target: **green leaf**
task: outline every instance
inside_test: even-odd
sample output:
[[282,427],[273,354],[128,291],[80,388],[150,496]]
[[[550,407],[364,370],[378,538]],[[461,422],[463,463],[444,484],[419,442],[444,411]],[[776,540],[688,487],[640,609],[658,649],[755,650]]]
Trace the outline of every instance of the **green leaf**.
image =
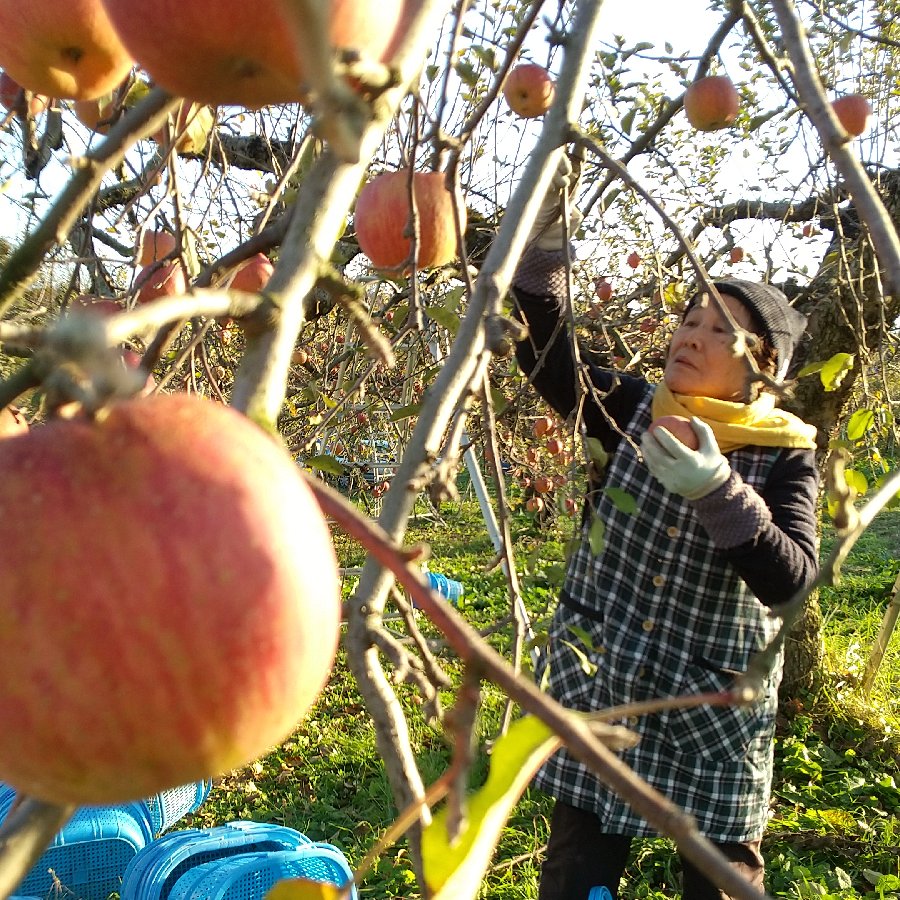
[[516,720],[494,746],[488,778],[483,787],[469,798],[466,821],[453,842],[448,835],[448,807],[440,809],[422,833],[422,855],[424,874],[433,900],[458,900],[463,897],[474,897],[478,891],[510,813],[538,769],[560,745],[560,739],[547,725],[532,715]]
[[581,668],[585,675],[592,677],[596,675],[598,666],[590,661],[585,652],[573,644],[567,641],[561,642],[571,649],[578,659]]
[[868,483],[864,474],[854,469],[846,469],[844,473],[845,479],[848,485],[855,491],[858,496],[864,495],[868,489]]
[[312,457],[308,457],[304,460],[304,464],[309,468],[335,475],[340,475],[345,473],[345,468],[336,458],[328,454],[321,454]]
[[874,424],[875,419],[874,412],[868,409],[861,409],[853,413],[847,423],[847,436],[852,441],[859,441],[864,435]]
[[457,334],[460,322],[459,318],[455,313],[443,306],[432,306],[426,308],[425,312],[432,320],[446,329],[454,336]]
[[801,368],[797,374],[797,378],[801,378],[813,374],[820,372],[823,368],[825,364],[825,361],[817,361],[808,364]]
[[604,488],[604,492],[610,499],[616,508],[621,512],[630,515],[637,513],[637,503],[633,495],[618,487],[613,486]]
[[419,414],[421,403],[414,403],[409,405],[397,408],[393,410],[390,416],[390,421],[394,422],[403,420]]
[[587,452],[590,458],[598,469],[604,469],[608,463],[609,459],[609,455],[603,446],[602,442],[598,438],[587,437],[585,441]]
[[600,519],[595,517],[591,525],[589,533],[589,542],[592,552],[596,555],[600,553],[604,546],[605,532],[605,523]]
[[842,353],[837,353],[824,364],[820,372],[820,379],[827,393],[838,388],[843,380],[853,367],[855,359],[854,354]]

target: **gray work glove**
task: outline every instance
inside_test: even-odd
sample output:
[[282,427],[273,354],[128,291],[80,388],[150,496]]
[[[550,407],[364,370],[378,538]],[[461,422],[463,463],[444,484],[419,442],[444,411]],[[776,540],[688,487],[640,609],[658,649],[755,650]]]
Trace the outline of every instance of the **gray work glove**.
[[697,500],[709,494],[727,481],[731,472],[730,464],[720,451],[711,428],[697,417],[693,417],[690,424],[699,438],[699,447],[695,452],[662,427],[646,431],[641,438],[641,449],[648,469],[666,489],[690,500]]
[[567,203],[568,223],[563,221],[563,191],[570,200],[575,193],[580,173],[575,171],[568,156],[563,154],[541,206],[536,217],[527,241],[528,246],[534,245],[543,250],[563,250],[583,219],[583,215],[571,202]]

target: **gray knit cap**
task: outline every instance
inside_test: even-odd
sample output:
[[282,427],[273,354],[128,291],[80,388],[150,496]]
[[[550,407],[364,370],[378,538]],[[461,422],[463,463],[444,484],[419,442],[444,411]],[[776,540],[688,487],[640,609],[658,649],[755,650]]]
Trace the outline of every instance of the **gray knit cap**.
[[[807,321],[806,317],[791,306],[785,294],[769,284],[738,279],[718,280],[711,282],[720,293],[735,297],[745,305],[763,327],[766,336],[777,351],[777,379],[783,379],[787,373],[794,352],[804,332]],[[688,303],[688,309],[696,302],[698,294]]]

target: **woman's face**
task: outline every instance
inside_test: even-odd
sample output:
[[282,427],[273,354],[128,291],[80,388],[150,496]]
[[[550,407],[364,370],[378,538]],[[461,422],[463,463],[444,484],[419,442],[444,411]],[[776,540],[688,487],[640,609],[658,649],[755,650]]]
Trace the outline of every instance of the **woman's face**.
[[[689,311],[672,337],[664,373],[664,381],[672,392],[692,396],[704,396],[716,399],[743,402],[747,395],[747,376],[751,372],[745,355],[741,352],[735,355],[735,336],[730,326],[713,301],[701,298]],[[751,313],[737,298],[722,293],[722,300],[737,323],[745,330],[752,331]]]

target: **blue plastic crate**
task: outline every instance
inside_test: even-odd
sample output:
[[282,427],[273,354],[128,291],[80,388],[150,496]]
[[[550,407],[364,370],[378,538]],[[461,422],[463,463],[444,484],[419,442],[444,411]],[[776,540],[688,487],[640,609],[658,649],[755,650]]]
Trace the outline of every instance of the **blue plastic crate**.
[[[156,835],[172,825],[185,815],[196,810],[208,795],[212,782],[203,781],[160,793],[145,800],[115,806],[83,807],[76,811],[26,877],[19,887],[20,892],[46,896],[51,888],[60,886],[83,900],[105,900],[112,891],[119,891],[127,866],[141,850],[151,843]],[[0,782],[0,823],[5,819],[15,798],[15,789]]]
[[[177,880],[171,890],[168,900],[262,900],[275,883],[282,879],[301,878],[342,886],[352,880],[352,872],[343,854],[331,844],[312,843],[290,851],[241,854],[201,865],[190,870]],[[351,900],[358,900],[355,886],[350,893]]]
[[17,888],[20,894],[38,897],[67,896],[90,900],[106,900],[111,892],[119,892],[126,867],[152,838],[142,815],[136,807],[80,808],[57,834],[52,843]]
[[208,779],[158,793],[140,802],[154,835],[158,835],[170,828],[183,817],[198,810],[209,794],[212,784]]
[[235,821],[208,829],[188,829],[167,834],[154,841],[137,854],[128,866],[123,877],[121,900],[167,900],[173,885],[187,872],[200,865],[248,852],[275,852],[294,849],[312,842],[299,831],[278,825],[248,821]]

